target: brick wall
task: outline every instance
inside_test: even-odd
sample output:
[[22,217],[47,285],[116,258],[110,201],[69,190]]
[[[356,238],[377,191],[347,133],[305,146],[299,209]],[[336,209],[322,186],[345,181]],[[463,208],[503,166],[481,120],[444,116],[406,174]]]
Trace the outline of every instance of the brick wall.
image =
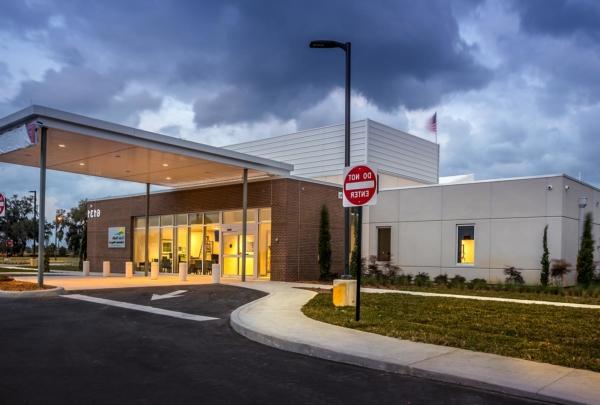
[[[343,265],[343,212],[340,201],[337,197],[339,188],[292,179],[279,179],[248,184],[248,208],[272,207],[272,237],[271,260],[272,280],[288,281],[317,279],[319,274],[317,259],[318,245],[318,233],[321,207],[324,203],[329,207],[332,237],[332,271],[341,273]],[[137,196],[90,202],[89,208],[101,209],[101,217],[88,220],[88,255],[92,271],[101,271],[102,261],[110,259],[113,272],[124,272],[124,263],[131,260],[133,253],[133,217],[145,215],[145,196]],[[151,194],[150,199],[150,215],[157,215],[241,209],[242,205],[242,184]],[[126,245],[124,249],[108,248],[108,227],[126,226]]]

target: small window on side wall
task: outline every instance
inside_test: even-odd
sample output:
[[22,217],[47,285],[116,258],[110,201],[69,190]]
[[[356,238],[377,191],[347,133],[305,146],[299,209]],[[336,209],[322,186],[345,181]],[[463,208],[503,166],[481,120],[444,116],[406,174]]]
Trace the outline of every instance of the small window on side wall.
[[391,261],[391,227],[378,227],[377,230],[377,261]]
[[457,225],[457,263],[465,265],[473,265],[475,260],[475,235],[474,233],[475,229],[475,225]]

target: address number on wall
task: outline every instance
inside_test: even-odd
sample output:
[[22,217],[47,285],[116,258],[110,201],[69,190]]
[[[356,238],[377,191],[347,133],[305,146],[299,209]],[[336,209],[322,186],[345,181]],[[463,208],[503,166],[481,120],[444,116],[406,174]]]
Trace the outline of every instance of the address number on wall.
[[87,218],[89,219],[100,218],[101,214],[101,210],[99,209],[89,209],[87,212]]

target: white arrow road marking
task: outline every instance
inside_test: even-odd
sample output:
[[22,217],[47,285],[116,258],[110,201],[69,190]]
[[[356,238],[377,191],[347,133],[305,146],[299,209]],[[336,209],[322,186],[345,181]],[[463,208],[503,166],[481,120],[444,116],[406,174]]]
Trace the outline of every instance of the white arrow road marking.
[[77,294],[70,294],[68,295],[62,295],[62,297],[101,304],[134,310],[160,315],[168,316],[176,318],[200,322],[203,321],[218,320],[219,318],[210,317],[168,310],[154,307],[135,304],[117,301],[101,298]]
[[183,293],[187,292],[187,290],[178,290],[176,291],[164,294],[152,294],[151,301],[156,300],[174,298],[180,297]]

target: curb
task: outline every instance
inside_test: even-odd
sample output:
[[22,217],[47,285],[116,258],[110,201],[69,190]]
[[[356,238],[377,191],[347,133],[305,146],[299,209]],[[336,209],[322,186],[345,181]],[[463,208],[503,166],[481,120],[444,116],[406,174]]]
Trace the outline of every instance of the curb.
[[0,298],[11,298],[15,299],[26,298],[42,297],[55,296],[61,295],[65,293],[64,287],[55,287],[48,289],[41,290],[23,291],[0,291]]
[[292,340],[258,330],[249,326],[244,321],[241,313],[267,299],[271,294],[236,308],[230,315],[230,325],[237,333],[251,340],[277,349],[323,359],[372,369],[421,378],[425,378],[435,381],[456,384],[462,386],[523,398],[553,403],[568,404],[580,404],[584,402],[571,401],[563,398],[545,395],[537,392],[521,390],[516,388],[479,381],[474,379],[457,376],[450,374],[436,372],[409,365],[404,365],[389,361],[376,360],[365,356],[341,352],[296,340]]

